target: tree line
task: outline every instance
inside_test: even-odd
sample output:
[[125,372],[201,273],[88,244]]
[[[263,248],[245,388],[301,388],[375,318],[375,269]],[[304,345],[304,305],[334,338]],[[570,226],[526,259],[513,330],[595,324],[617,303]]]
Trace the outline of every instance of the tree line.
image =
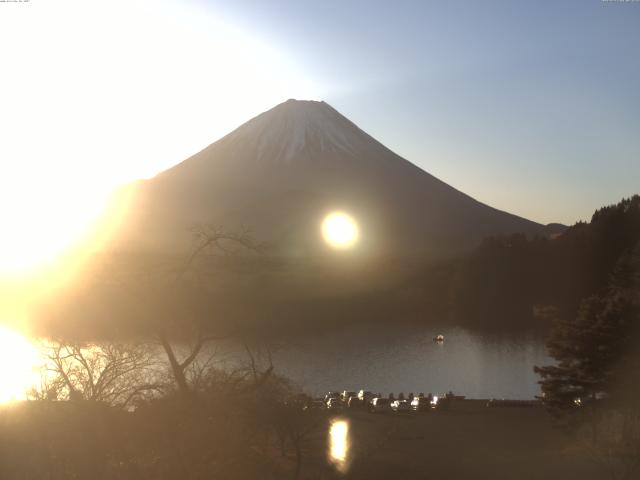
[[597,210],[589,222],[579,222],[552,238],[540,237],[529,238],[521,234],[489,237],[467,255],[430,266],[401,286],[398,295],[404,295],[410,308],[421,308],[438,315],[451,317],[460,324],[481,328],[535,328],[548,329],[555,318],[569,319],[575,317],[583,299],[602,291],[619,259],[640,241],[640,196],[636,195]]

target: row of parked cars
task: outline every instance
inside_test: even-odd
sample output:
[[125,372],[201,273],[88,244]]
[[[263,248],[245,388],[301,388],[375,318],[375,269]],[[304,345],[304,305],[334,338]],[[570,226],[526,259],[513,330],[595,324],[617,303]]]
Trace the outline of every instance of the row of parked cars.
[[397,412],[426,411],[436,408],[438,404],[438,397],[429,393],[426,397],[422,392],[415,397],[411,392],[406,399],[402,393],[396,399],[392,393],[387,397],[364,390],[357,392],[344,390],[343,392],[328,392],[325,396],[323,402],[325,407],[331,410],[341,410],[346,408],[353,409],[366,409],[373,413]]

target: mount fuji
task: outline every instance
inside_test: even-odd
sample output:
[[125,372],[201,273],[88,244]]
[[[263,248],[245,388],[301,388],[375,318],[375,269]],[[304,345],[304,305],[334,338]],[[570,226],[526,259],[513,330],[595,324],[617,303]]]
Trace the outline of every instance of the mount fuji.
[[346,211],[357,220],[361,234],[359,244],[351,253],[355,255],[390,257],[416,257],[440,258],[461,253],[472,248],[488,235],[515,233],[546,235],[551,233],[548,227],[488,206],[453,188],[393,152],[363,131],[325,102],[289,100],[254,118],[190,158],[150,179],[136,184],[124,225],[115,240],[119,248],[134,251],[185,251],[190,244],[189,226],[203,223],[221,226],[230,231],[248,227],[257,241],[264,242],[273,255],[289,257],[311,257],[331,254],[331,250],[322,240],[320,225],[325,215],[334,210]]

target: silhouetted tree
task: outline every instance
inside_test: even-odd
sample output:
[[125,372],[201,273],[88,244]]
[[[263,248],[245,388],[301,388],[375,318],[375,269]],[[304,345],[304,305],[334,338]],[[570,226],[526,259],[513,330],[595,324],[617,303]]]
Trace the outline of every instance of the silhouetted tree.
[[640,407],[638,403],[638,369],[640,365],[640,241],[634,249],[623,254],[617,263],[606,289],[599,295],[593,295],[583,301],[576,317],[570,321],[558,321],[547,344],[549,353],[559,362],[554,366],[535,367],[535,371],[543,378],[540,382],[545,406],[559,423],[575,432],[608,468],[614,478],[634,478],[640,466]]
[[598,400],[611,396],[611,387],[618,381],[616,367],[631,348],[639,320],[640,306],[638,302],[638,261],[640,250],[640,244],[635,251],[623,255],[612,275],[610,283],[603,294],[590,296],[582,302],[577,316],[569,321],[558,320],[547,344],[550,355],[558,361],[557,365],[534,368],[542,378],[540,382],[546,405],[556,417],[569,419],[590,411],[599,404]]
[[[207,344],[215,340],[219,340],[230,337],[232,332],[226,332],[222,334],[214,334],[210,332],[212,322],[205,322],[200,319],[196,319],[189,325],[184,325],[186,319],[184,315],[175,320],[180,325],[160,325],[156,333],[160,343],[167,356],[173,377],[180,392],[185,395],[191,394],[191,390],[185,372],[198,357]],[[193,227],[194,241],[194,246],[184,265],[177,273],[175,282],[180,283],[189,272],[193,273],[198,259],[210,252],[215,251],[231,254],[236,253],[241,249],[257,251],[259,247],[246,231],[239,234],[231,233],[221,229],[207,225],[197,225]],[[188,341],[188,350],[184,357],[180,360],[172,342],[171,328],[183,331],[191,329],[193,333]],[[198,279],[198,272],[196,268],[195,275]],[[185,338],[181,338],[183,344]]]
[[125,408],[129,407],[136,400],[150,394],[161,393],[166,385],[152,348],[145,344],[102,342],[84,343],[76,341],[49,341],[43,348],[45,355],[45,363],[42,368],[41,385],[30,392],[31,398],[53,400],[87,400]]

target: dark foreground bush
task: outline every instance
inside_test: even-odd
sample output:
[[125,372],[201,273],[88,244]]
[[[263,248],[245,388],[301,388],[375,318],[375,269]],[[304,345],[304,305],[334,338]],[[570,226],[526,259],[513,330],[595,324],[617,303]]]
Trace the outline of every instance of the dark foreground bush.
[[303,402],[286,400],[269,395],[266,384],[257,390],[198,393],[188,397],[173,394],[145,403],[132,412],[89,401],[30,401],[7,407],[0,412],[0,478],[15,479],[213,479],[242,479],[303,478],[303,458],[306,451],[305,443],[314,436],[322,437],[327,429],[323,411],[303,410]]

